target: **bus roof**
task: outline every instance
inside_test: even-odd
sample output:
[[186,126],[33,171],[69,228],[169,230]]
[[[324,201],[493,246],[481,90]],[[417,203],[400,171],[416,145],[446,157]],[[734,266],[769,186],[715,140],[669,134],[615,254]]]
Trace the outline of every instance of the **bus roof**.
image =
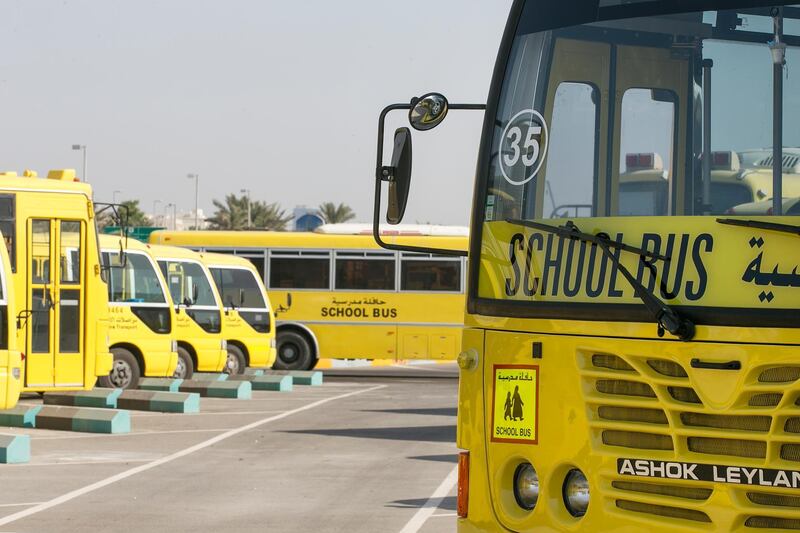
[[256,271],[254,265],[248,259],[230,254],[205,252],[201,254],[201,255],[207,266],[229,266],[244,267],[255,272]]
[[[380,232],[382,236],[400,235],[405,236],[462,236],[467,237],[469,229],[465,226],[421,224],[402,224],[386,228],[382,228]],[[372,235],[373,228],[372,224],[356,223],[343,223],[339,224],[324,224],[318,227],[313,231],[316,233],[342,235]]]
[[119,250],[120,244],[121,242],[124,249],[130,249],[146,251],[151,251],[149,245],[135,239],[131,238],[126,239],[119,235],[109,234],[98,234],[101,249],[107,250],[110,249]]
[[148,246],[151,252],[156,259],[185,259],[203,263],[202,259],[202,255],[189,249],[176,246],[170,246],[153,244],[149,244]]
[[13,171],[0,171],[0,190],[9,190],[20,189],[33,190],[45,192],[58,192],[81,193],[91,198],[92,194],[92,188],[88,183],[77,181],[75,170],[71,169],[49,170],[47,178],[39,177],[37,173],[32,171],[26,170],[20,175]]
[[[312,232],[254,231],[156,231],[151,234],[149,240],[153,243],[215,249],[256,248],[322,248],[326,249],[353,248],[380,249],[371,234],[336,234]],[[395,244],[420,245],[466,251],[468,244],[467,236],[386,235],[385,241]]]

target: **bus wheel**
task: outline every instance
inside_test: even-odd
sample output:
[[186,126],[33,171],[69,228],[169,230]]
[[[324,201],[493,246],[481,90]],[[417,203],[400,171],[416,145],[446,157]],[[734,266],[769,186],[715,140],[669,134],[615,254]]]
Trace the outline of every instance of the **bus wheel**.
[[312,350],[306,337],[303,335],[294,331],[278,332],[277,339],[277,356],[273,368],[283,370],[305,370],[312,367],[314,363],[312,354]]
[[233,375],[238,374],[243,374],[246,367],[246,360],[243,352],[239,347],[228,343],[227,348],[227,358],[225,366],[223,370],[224,373]]
[[194,370],[194,365],[191,356],[187,350],[181,346],[178,346],[177,351],[178,355],[178,359],[175,371],[173,374],[173,378],[182,379],[189,379],[192,377]]
[[129,350],[122,348],[113,348],[113,365],[110,374],[99,379],[100,386],[110,388],[132,389],[137,388],[141,374],[139,364],[135,357]]

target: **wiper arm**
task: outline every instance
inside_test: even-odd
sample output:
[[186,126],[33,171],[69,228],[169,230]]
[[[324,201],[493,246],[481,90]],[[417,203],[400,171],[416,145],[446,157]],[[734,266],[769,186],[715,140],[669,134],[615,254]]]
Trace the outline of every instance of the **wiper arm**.
[[554,226],[526,220],[505,220],[510,223],[530,227],[561,236],[597,244],[612,263],[634,289],[635,296],[639,298],[658,323],[658,332],[660,337],[666,331],[684,341],[690,341],[695,336],[695,326],[690,320],[681,316],[638,281],[611,250],[613,248],[634,253],[642,257],[649,257],[655,259],[669,260],[669,258],[655,253],[611,240],[610,236],[604,232],[594,235],[581,232],[571,220],[564,226]]
[[[647,250],[611,240],[608,235],[603,234],[594,235],[581,232],[577,226],[571,221],[567,221],[565,226],[554,226],[528,220],[514,219],[509,219],[505,221],[517,225],[521,225],[551,233],[567,238],[574,238],[583,241],[601,245],[605,243],[609,248],[614,248],[633,253],[650,259],[667,261],[671,258]],[[604,238],[599,235],[606,235]]]
[[721,224],[738,226],[762,229],[779,232],[794,234],[800,236],[800,226],[755,220],[741,219],[729,219],[717,218],[716,222]]

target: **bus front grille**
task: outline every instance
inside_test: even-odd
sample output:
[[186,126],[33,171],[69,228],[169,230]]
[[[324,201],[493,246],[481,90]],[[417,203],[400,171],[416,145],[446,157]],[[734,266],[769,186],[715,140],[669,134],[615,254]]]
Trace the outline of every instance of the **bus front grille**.
[[[584,385],[581,389],[585,400],[594,448],[618,458],[623,457],[800,470],[800,365],[767,366],[750,369],[732,408],[728,410],[712,409],[704,400],[703,390],[697,389],[682,362],[645,355],[579,352],[578,363]],[[754,492],[755,487],[735,487],[731,485],[689,484],[653,478],[641,480],[618,474],[604,476],[609,499],[618,512],[655,520],[669,518],[699,524],[715,523],[715,515],[703,505],[717,489],[740,494],[734,499],[742,504],[739,526],[761,529],[771,528],[800,529],[800,496],[768,492]]]

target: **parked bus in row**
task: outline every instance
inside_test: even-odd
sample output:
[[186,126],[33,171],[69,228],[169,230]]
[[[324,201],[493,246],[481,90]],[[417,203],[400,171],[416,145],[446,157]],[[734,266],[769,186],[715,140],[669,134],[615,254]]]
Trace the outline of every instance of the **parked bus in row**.
[[91,186],[77,182],[73,170],[55,170],[44,179],[29,171],[20,176],[13,172],[0,173],[0,226],[5,242],[10,264],[10,277],[16,302],[16,316],[10,317],[18,323],[17,346],[23,353],[22,378],[22,391],[47,391],[92,389],[99,376],[106,376],[111,369],[112,357],[108,350],[108,331],[109,313],[105,272],[101,264]]
[[226,372],[233,374],[242,373],[245,367],[265,368],[273,366],[276,356],[276,341],[273,311],[259,274],[251,262],[243,258],[228,254],[200,253],[201,258],[210,271],[217,290],[222,300],[224,328],[229,355]]
[[107,272],[110,313],[109,342],[114,361],[110,374],[99,379],[99,384],[104,387],[126,388],[136,388],[142,376],[155,377],[171,377],[175,372],[177,364],[177,344],[173,331],[176,320],[175,309],[164,278],[147,245],[133,239],[109,235],[100,235],[100,241],[103,265]]
[[[457,434],[459,449],[457,531],[797,531],[800,527],[800,291],[800,218],[789,198],[798,196],[799,167],[792,163],[800,144],[800,83],[785,74],[800,64],[800,6],[757,1],[514,0],[485,105],[451,104],[437,92],[385,108],[380,116],[376,178],[375,238],[393,251],[417,250],[384,240],[378,230],[382,184],[389,184],[388,223],[402,221],[411,179],[411,128],[397,129],[390,165],[383,162],[384,118],[394,110],[407,111],[412,129],[431,130],[450,112],[486,107],[471,217],[467,305],[461,352]],[[771,208],[736,214],[736,205],[771,199]],[[554,197],[560,204],[589,206],[552,219]],[[754,171],[739,175],[732,153]],[[429,194],[447,195],[432,184],[415,184]],[[721,183],[747,186],[745,191],[720,190]],[[726,167],[730,177],[719,180],[714,167]],[[635,172],[643,172],[640,187],[632,187]]]
[[167,283],[175,311],[175,323],[173,336],[177,342],[177,364],[174,374],[176,378],[190,379],[195,371],[206,372],[222,372],[228,367],[228,357],[234,358],[235,354],[229,353],[225,336],[222,315],[222,302],[213,282],[211,274],[197,253],[179,247],[150,245],[149,249],[156,260]]
[[[264,281],[271,301],[276,305],[277,354],[274,369],[312,369],[320,358],[405,360],[410,359],[454,359],[459,350],[464,300],[464,260],[430,254],[388,252],[379,248],[370,236],[368,225],[325,225],[312,232],[155,231],[149,242],[183,246],[199,251],[235,254],[251,261]],[[467,249],[466,228],[420,226],[403,228],[387,238],[397,242]]]
[[11,409],[17,404],[23,386],[22,373],[22,354],[17,345],[17,313],[18,303],[15,298],[14,287],[11,277],[11,267],[8,256],[8,249],[4,246],[0,246],[0,410]]

